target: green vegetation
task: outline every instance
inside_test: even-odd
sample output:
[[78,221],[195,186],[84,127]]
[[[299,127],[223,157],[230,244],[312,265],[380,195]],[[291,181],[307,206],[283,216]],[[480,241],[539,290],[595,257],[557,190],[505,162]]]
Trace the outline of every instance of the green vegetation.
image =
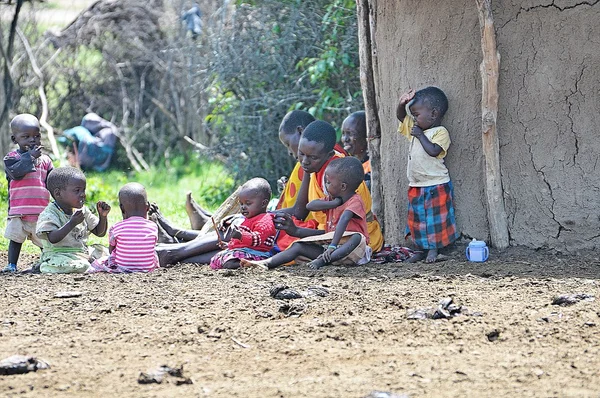
[[[104,173],[87,172],[87,205],[93,209],[97,200],[104,200],[113,207],[109,215],[109,227],[122,219],[118,203],[118,191],[125,183],[134,181],[143,184],[147,189],[150,202],[156,202],[165,216],[176,225],[189,228],[189,222],[185,208],[185,196],[188,191],[192,192],[195,200],[206,209],[212,211],[216,209],[234,190],[234,179],[221,164],[204,160],[200,161],[184,162],[184,158],[174,158],[171,167],[158,167],[149,172],[127,174],[122,172],[112,171]],[[8,207],[7,198],[7,183],[5,179],[0,179],[0,214],[7,214]],[[23,252],[32,253],[38,253],[39,249],[28,241],[23,246]],[[97,243],[107,245],[107,237],[100,238],[90,235],[89,244]],[[8,241],[4,237],[0,242],[0,250],[4,251],[8,250]],[[7,219],[3,216],[0,220],[0,229],[4,231]]]

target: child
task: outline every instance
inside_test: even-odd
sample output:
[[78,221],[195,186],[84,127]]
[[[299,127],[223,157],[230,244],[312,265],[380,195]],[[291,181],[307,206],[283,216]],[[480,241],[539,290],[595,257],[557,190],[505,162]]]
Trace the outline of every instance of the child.
[[429,87],[415,92],[411,90],[400,97],[397,109],[397,117],[401,123],[398,131],[410,140],[407,171],[409,183],[406,237],[411,236],[416,246],[424,251],[415,253],[407,262],[416,262],[425,258],[428,263],[434,262],[438,254],[438,250],[454,242],[458,236],[455,224],[453,201],[453,188],[444,160],[451,142],[448,131],[440,123],[448,108],[448,101],[443,91],[435,87]]
[[228,240],[227,249],[217,253],[212,258],[209,266],[213,269],[236,269],[240,267],[240,260],[244,259],[255,260],[260,260],[270,257],[276,238],[276,231],[273,221],[273,214],[265,212],[271,196],[271,189],[269,184],[264,178],[254,178],[242,185],[239,195],[241,214],[246,218],[239,226],[231,225],[226,232],[224,240]]
[[150,272],[159,267],[155,246],[158,240],[158,227],[155,223],[147,219],[149,204],[144,186],[138,183],[128,183],[121,188],[118,195],[120,208],[124,219],[109,229],[109,249],[110,255],[101,258],[93,262],[87,272],[131,273],[136,272]]
[[366,116],[364,111],[358,111],[349,115],[342,123],[342,132],[341,141],[349,155],[357,158],[362,161],[365,178],[364,179],[366,184],[369,189],[371,189],[371,163],[369,157],[368,150],[367,135]]
[[361,265],[370,262],[371,248],[367,246],[369,237],[367,226],[365,207],[360,195],[355,192],[363,181],[364,174],[361,162],[353,157],[346,157],[333,160],[329,163],[325,171],[325,184],[329,196],[324,199],[316,199],[307,204],[307,210],[312,211],[325,211],[327,218],[325,231],[298,227],[294,225],[289,214],[285,213],[278,213],[275,222],[287,230],[288,234],[302,238],[292,244],[290,248],[267,259],[260,261],[252,261],[242,260],[242,266],[256,266],[271,269],[295,260],[310,259],[309,266],[315,270],[329,264]]
[[39,266],[41,273],[84,273],[90,265],[90,254],[86,243],[90,232],[100,237],[106,235],[107,225],[107,216],[111,208],[108,204],[102,201],[97,202],[96,207],[99,216],[94,215],[84,204],[85,200],[86,178],[81,170],[71,167],[60,167],[53,170],[48,176],[47,187],[55,201],[48,205],[39,217],[36,230],[37,236],[43,240],[43,248]]
[[18,144],[18,149],[10,152],[4,157],[5,171],[8,182],[8,198],[9,206],[5,237],[10,240],[8,252],[8,264],[2,272],[16,272],[18,260],[23,242],[28,238],[37,246],[42,247],[42,243],[35,234],[36,223],[39,215],[49,203],[50,195],[46,187],[46,179],[48,174],[53,168],[52,161],[48,156],[41,153],[41,139],[39,122],[37,118],[30,114],[21,114],[13,118],[10,124],[12,142]]

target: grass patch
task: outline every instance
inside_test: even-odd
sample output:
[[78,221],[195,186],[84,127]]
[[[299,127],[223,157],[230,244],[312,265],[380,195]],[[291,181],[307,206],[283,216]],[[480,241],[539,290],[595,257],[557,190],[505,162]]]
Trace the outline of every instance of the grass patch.
[[[102,173],[92,172],[87,172],[86,202],[89,207],[95,209],[95,203],[99,200],[103,200],[110,204],[112,208],[108,218],[109,227],[122,219],[118,201],[118,192],[121,187],[128,182],[138,182],[146,186],[149,201],[157,203],[165,216],[176,225],[189,228],[189,220],[185,211],[185,196],[188,191],[192,191],[195,201],[208,210],[213,211],[234,191],[234,179],[220,163],[198,160],[185,161],[182,157],[171,162],[171,167],[164,166],[140,173],[127,173],[114,170]],[[5,179],[0,179],[0,212],[6,215],[8,210],[7,193],[7,183]],[[39,253],[39,249],[29,241],[25,241],[22,249],[23,253]],[[90,234],[89,244],[97,244],[108,245],[108,236],[100,238]],[[8,250],[8,240],[4,238],[0,242],[0,250],[4,251]],[[0,228],[4,231],[7,219],[3,216],[0,220]]]

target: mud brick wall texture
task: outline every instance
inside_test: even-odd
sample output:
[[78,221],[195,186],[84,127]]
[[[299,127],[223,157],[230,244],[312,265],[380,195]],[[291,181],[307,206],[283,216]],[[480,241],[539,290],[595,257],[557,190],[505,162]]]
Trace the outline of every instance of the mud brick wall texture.
[[[549,248],[574,254],[596,248],[600,239],[600,83],[600,0],[580,2],[563,0],[531,1],[495,0],[493,4],[500,63],[498,130],[503,189],[509,221],[510,245],[522,245],[534,248]],[[449,97],[450,107],[442,123],[449,129],[453,143],[446,158],[455,190],[458,229],[464,236],[489,239],[486,211],[484,161],[481,143],[481,79],[479,67],[482,58],[477,7],[473,0],[372,0],[371,5],[376,8],[375,35],[376,58],[374,67],[377,96],[382,132],[382,172],[385,219],[387,242],[403,244],[407,205],[406,190],[407,141],[396,133],[395,108],[400,94],[407,89],[435,85],[443,89]]]

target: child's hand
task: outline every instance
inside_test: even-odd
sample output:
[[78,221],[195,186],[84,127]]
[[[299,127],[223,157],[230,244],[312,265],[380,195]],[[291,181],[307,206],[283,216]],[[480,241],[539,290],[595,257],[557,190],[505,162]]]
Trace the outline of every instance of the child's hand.
[[417,138],[418,138],[425,133],[423,131],[420,127],[415,124],[412,129],[411,131],[411,135]]
[[331,256],[332,254],[336,249],[332,247],[328,247],[323,253],[321,256],[327,263],[330,263],[331,261]]
[[296,227],[291,216],[287,213],[283,212],[276,212],[273,220],[276,229],[283,230],[287,233],[293,236],[293,231],[295,231]]
[[84,215],[83,210],[79,209],[80,210],[74,211],[72,215],[69,222],[73,223],[71,224],[74,225],[78,225],[84,221]]
[[43,146],[39,145],[41,146],[37,146],[29,147],[29,152],[32,158],[36,159],[40,157],[42,153],[41,151],[43,147]]
[[399,104],[403,106],[405,105],[413,99],[415,95],[415,93],[414,89],[410,89],[408,92],[404,93],[400,96],[399,103]]
[[227,242],[233,239],[240,239],[242,238],[242,234],[239,230],[237,226],[233,225],[231,225],[227,230],[224,235],[222,240]]
[[218,243],[219,248],[223,249],[224,250],[228,248],[228,246],[227,242],[222,241]]
[[98,201],[96,204],[96,208],[99,216],[102,217],[107,217],[111,209],[111,206],[107,203],[103,201]]

